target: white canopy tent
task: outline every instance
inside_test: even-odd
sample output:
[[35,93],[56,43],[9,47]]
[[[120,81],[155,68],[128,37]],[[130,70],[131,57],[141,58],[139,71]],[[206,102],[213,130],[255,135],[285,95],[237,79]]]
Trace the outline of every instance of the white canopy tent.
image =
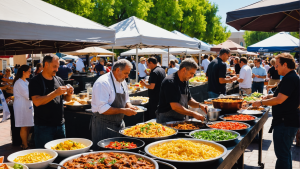
[[[147,22],[134,16],[113,25],[108,28],[116,30],[116,41],[115,45],[109,45],[103,46],[103,48],[122,49],[136,49],[136,56],[138,56],[138,48],[158,48],[181,47],[198,49],[198,42],[197,42],[186,37],[181,37],[175,34],[157,26]],[[138,77],[138,68],[136,74],[136,80]],[[136,65],[138,62],[138,57],[136,57]]]
[[242,54],[240,55],[245,54],[248,52],[244,50],[236,49],[238,50],[230,50],[230,53],[238,54]]
[[259,54],[252,52],[248,52],[244,54],[249,55],[255,55],[255,56],[259,55]]
[[76,60],[80,57],[76,56],[68,55],[63,57],[62,58],[62,59],[67,60]]
[[191,40],[193,40],[197,42],[198,42],[198,49],[207,51],[211,51],[210,50],[211,47],[204,42],[200,40],[199,40],[196,38],[192,38],[189,36],[178,31],[175,30],[173,31],[172,32],[181,37],[187,37]]
[[75,56],[82,55],[87,55],[91,56],[104,55],[114,55],[114,53],[105,49],[98,47],[88,47],[80,50],[69,52],[64,52],[64,54],[71,55],[77,55]]
[[194,37],[193,39],[196,41],[201,42],[201,47],[200,48],[201,50],[210,51],[210,50],[212,46],[213,45],[208,45],[208,44]]
[[177,55],[193,55],[198,54],[196,55],[200,54],[201,50],[197,50],[185,48],[170,48],[169,50],[170,54]]
[[[163,55],[161,54],[166,54],[167,56],[167,52],[161,49],[157,48],[141,48],[143,49],[138,49],[138,54],[139,56],[144,55],[152,55],[159,54]],[[124,56],[136,55],[136,49],[132,49],[125,52],[123,52],[119,55]]]
[[93,21],[92,21],[40,0],[0,0],[0,55],[10,55],[31,54],[63,52],[81,49],[85,47],[94,46],[106,45],[115,43],[115,31]]

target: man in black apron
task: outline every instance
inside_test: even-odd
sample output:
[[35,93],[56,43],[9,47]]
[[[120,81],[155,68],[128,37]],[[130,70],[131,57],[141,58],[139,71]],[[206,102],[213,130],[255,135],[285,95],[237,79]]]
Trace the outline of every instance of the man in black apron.
[[292,160],[291,147],[293,143],[296,133],[300,126],[300,118],[299,120],[300,112],[300,80],[299,76],[295,72],[296,65],[293,56],[288,53],[281,53],[275,57],[276,60],[274,68],[277,70],[279,75],[284,76],[275,91],[275,93],[263,98],[263,100],[259,101],[253,103],[252,106],[257,107],[264,105],[272,106],[272,117],[273,115],[272,125],[269,132],[272,132],[274,129],[273,137],[275,154],[277,158],[275,169],[292,169]]
[[122,135],[111,131],[106,128],[108,127],[117,131],[125,127],[125,124],[123,120],[124,115],[131,116],[136,114],[136,107],[131,105],[128,92],[126,83],[125,78],[128,78],[129,73],[132,68],[132,64],[128,60],[122,59],[114,63],[112,72],[107,73],[103,75],[97,79],[93,86],[92,105],[93,116],[92,117],[91,122],[93,149],[97,149],[97,143],[102,140],[113,137],[118,137]]
[[166,77],[161,84],[160,97],[158,109],[156,112],[157,114],[157,123],[163,123],[171,121],[181,121],[186,120],[188,115],[195,118],[198,120],[205,120],[204,116],[196,112],[192,111],[188,109],[188,105],[194,108],[201,108],[207,114],[207,106],[199,103],[192,98],[191,95],[188,84],[188,80],[194,76],[198,67],[197,63],[192,59],[184,59],[180,65],[180,69],[176,72]]

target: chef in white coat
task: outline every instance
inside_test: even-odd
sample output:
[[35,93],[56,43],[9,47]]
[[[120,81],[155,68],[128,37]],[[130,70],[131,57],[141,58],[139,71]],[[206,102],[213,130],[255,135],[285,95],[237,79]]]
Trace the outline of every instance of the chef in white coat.
[[29,100],[29,90],[28,88],[29,82],[25,79],[30,77],[31,71],[30,67],[27,65],[22,65],[18,70],[17,74],[13,82],[14,88],[13,87],[14,99],[14,104],[13,104],[15,119],[15,127],[21,127],[20,134],[21,140],[22,138],[22,149],[29,149],[27,140],[29,132],[32,126],[34,126],[33,115],[33,105],[31,100]]
[[132,64],[128,60],[124,59],[119,59],[113,66],[112,71],[101,76],[96,81],[93,86],[92,103],[91,102],[93,115],[91,120],[92,140],[94,144],[92,149],[95,150],[98,148],[97,143],[102,140],[113,137],[120,137],[121,135],[117,133],[108,130],[107,127],[118,131],[126,126],[123,120],[124,115],[129,116],[136,115],[137,107],[133,106],[130,102],[127,85],[125,78],[128,78],[129,73],[132,68]]

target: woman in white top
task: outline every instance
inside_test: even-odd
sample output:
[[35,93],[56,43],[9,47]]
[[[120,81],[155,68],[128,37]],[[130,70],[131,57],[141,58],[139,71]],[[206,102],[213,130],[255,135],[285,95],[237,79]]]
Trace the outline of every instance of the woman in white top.
[[20,134],[22,141],[22,148],[24,149],[28,149],[28,145],[27,140],[29,132],[32,126],[34,126],[33,115],[33,105],[31,100],[29,100],[29,91],[28,86],[29,82],[25,79],[30,77],[31,70],[29,66],[27,65],[22,65],[18,70],[17,74],[13,82],[14,88],[13,87],[14,97],[14,103],[13,105],[15,117],[15,127],[21,127]]

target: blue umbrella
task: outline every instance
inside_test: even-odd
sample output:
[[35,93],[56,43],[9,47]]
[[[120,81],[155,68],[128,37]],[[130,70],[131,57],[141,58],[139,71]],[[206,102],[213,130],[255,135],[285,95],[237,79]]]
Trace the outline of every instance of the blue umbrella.
[[280,33],[274,35],[266,39],[259,42],[248,47],[247,46],[247,51],[256,52],[292,52],[299,51],[299,39],[296,38],[292,36],[288,33],[284,32],[280,32]]

